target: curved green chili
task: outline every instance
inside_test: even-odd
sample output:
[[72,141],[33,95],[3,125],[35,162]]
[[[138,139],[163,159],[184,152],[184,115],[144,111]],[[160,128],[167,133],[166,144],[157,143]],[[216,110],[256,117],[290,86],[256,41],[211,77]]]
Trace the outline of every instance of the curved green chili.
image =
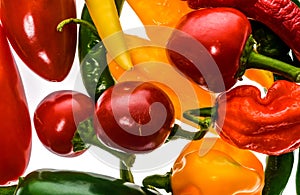
[[[85,87],[89,95],[96,100],[99,98],[99,97],[106,89],[115,84],[115,82],[109,71],[106,58],[106,50],[98,34],[95,34],[94,30],[89,27],[85,25],[80,25],[79,32],[79,42],[78,47],[80,66],[81,76]],[[82,11],[81,19],[87,21],[93,25],[93,22],[85,4]],[[121,1],[115,0],[119,2]]]
[[281,195],[287,184],[291,174],[293,166],[294,160],[294,154],[292,151],[291,153],[287,153],[279,156],[268,156],[267,158],[267,162],[265,172],[265,183],[262,194],[265,195]]

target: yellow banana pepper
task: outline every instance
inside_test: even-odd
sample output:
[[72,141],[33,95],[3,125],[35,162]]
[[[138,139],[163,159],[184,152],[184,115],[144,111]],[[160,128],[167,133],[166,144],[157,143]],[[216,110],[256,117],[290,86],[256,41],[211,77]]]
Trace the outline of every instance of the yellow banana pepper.
[[118,14],[114,0],[85,0],[86,4],[92,19],[95,25],[99,35],[102,40],[104,45],[109,53],[112,57],[124,70],[128,70],[132,68],[132,64],[130,56],[127,51],[127,48],[119,18]]
[[247,150],[242,150],[230,145],[218,138],[214,138],[204,138],[198,141],[192,141],[185,147],[175,162],[172,170],[171,181],[171,187],[174,195],[224,195],[257,195],[261,194],[264,183],[264,173],[262,164],[256,156],[251,152]]

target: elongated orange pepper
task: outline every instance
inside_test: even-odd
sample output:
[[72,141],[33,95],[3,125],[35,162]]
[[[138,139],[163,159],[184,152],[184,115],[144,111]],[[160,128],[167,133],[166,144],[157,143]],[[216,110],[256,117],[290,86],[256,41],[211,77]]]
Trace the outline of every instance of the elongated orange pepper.
[[262,189],[264,184],[263,180],[264,176],[263,166],[257,157],[253,153],[248,150],[241,150],[225,142],[219,138],[214,138],[210,137],[188,143],[176,160],[172,169],[171,182],[172,191],[174,195],[190,194],[197,195],[234,195],[244,195],[248,194],[255,195],[261,194]]
[[173,66],[169,62],[166,53],[165,48],[157,46],[148,40],[131,35],[127,35],[125,38],[134,67],[131,71],[125,71],[114,61],[108,60],[109,68],[112,75],[118,82],[129,80],[133,80],[150,81],[163,89],[168,95],[172,101],[175,107],[175,112],[176,118],[189,124],[195,125],[182,117],[182,113],[186,110],[198,107],[205,107],[214,105],[215,95],[208,92],[199,87],[197,84],[189,80],[176,71]]

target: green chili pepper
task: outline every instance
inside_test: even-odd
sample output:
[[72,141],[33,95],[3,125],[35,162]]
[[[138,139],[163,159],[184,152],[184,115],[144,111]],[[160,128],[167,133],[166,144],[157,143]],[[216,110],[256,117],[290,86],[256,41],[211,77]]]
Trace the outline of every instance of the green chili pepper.
[[[111,75],[107,64],[106,55],[106,50],[98,34],[95,33],[96,30],[94,30],[89,27],[85,25],[80,25],[79,32],[79,40],[78,49],[79,53],[80,69],[83,82],[86,89],[89,95],[96,100],[99,98],[99,97],[106,89],[115,84],[115,82]],[[86,21],[93,25],[93,22],[87,9],[86,4],[82,11],[81,19]]]
[[295,153],[291,152],[278,156],[268,156],[267,158],[267,162],[265,172],[265,183],[262,194],[265,195],[281,195],[286,186],[291,174],[293,166],[294,160],[294,154]]
[[254,20],[250,20],[252,29],[252,33],[253,37],[257,43],[257,52],[263,55],[277,59],[283,61],[287,63],[292,63],[292,60],[289,54],[290,49],[273,31],[265,25],[259,22]]
[[297,195],[300,195],[300,149],[298,149],[298,164],[296,172],[296,189]]
[[[42,170],[37,170],[30,173],[26,176],[20,179],[18,185],[14,186],[7,187],[7,189],[15,188],[14,194],[17,195],[113,195],[152,195],[159,194],[158,192],[138,185],[108,176],[93,173],[74,171],[61,170],[41,169]],[[0,193],[6,189],[4,188],[0,188]]]

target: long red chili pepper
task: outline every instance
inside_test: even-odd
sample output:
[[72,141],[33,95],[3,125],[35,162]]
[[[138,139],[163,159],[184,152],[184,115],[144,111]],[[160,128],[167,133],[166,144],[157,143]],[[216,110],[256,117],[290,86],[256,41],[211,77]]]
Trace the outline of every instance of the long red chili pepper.
[[0,185],[6,184],[11,181],[17,180],[22,175],[26,168],[29,161],[31,149],[31,126],[29,113],[23,85],[17,68],[12,55],[5,35],[2,26],[0,26],[0,87],[1,91],[0,96],[0,148]]
[[263,23],[276,33],[294,52],[298,59],[300,59],[300,9],[295,3],[290,0],[246,0],[248,1],[238,0],[187,0],[188,4],[191,8],[196,9],[204,7],[231,7],[239,10],[247,16]]
[[221,137],[228,142],[240,148],[247,149],[270,155],[278,155],[296,150],[300,145],[300,85],[295,83],[283,80],[277,80],[271,87],[265,97],[261,98],[261,93],[257,87],[244,85],[237,87],[219,96],[216,101],[216,115],[215,122],[216,128]]

